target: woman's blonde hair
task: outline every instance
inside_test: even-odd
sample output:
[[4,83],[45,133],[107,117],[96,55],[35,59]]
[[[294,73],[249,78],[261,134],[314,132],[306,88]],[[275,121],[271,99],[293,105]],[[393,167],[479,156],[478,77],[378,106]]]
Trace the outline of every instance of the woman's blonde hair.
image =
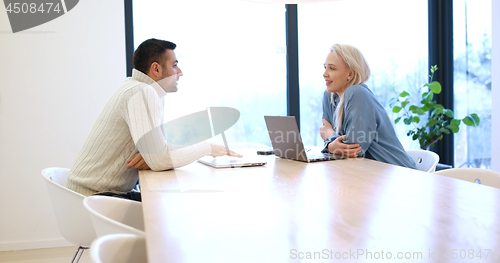
[[[350,45],[336,44],[331,47],[330,52],[334,52],[340,56],[346,64],[348,68],[354,71],[354,76],[347,82],[347,86],[346,90],[351,86],[355,85],[359,85],[365,83],[369,79],[370,75],[370,69],[363,55],[356,47]],[[339,95],[339,101],[336,107],[335,116],[335,124],[334,122],[335,131],[339,132],[342,127],[344,118],[344,93],[341,94],[343,95]],[[335,104],[334,95],[332,92],[332,103]]]

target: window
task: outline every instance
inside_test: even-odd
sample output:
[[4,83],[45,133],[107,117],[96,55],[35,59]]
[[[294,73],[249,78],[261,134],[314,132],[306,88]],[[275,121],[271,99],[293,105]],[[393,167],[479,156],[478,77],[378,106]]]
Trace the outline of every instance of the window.
[[462,124],[459,133],[455,134],[454,140],[455,148],[455,167],[475,167],[491,169],[491,82],[491,29],[492,21],[491,12],[492,0],[453,0],[454,32],[454,106],[455,118],[462,118],[471,113],[477,113],[481,119],[479,127],[467,127]]
[[169,121],[205,109],[210,106],[224,106],[236,108],[241,113],[239,122],[225,133],[229,142],[247,142],[270,143],[263,115],[286,115],[286,50],[285,27],[285,6],[278,4],[265,4],[242,1],[220,0],[207,1],[203,0],[177,1],[170,0],[164,1],[142,0],[133,2],[134,18],[134,42],[136,47],[143,41],[150,38],[169,40],[177,44],[176,53],[180,67],[184,74],[179,81],[179,89],[176,94],[166,95],[165,120]]
[[[230,141],[262,142],[270,144],[263,115],[286,115],[286,73],[285,6],[281,4],[265,4],[243,1],[220,0],[208,1],[201,0],[173,1],[142,0],[133,2],[134,18],[134,41],[136,46],[146,39],[152,37],[169,40],[178,44],[176,51],[184,75],[180,80],[178,93],[166,97],[166,121],[199,111],[205,110],[207,106],[225,106],[237,108],[241,113],[240,121],[226,135]],[[388,86],[393,85],[396,89],[417,92],[428,79],[428,42],[437,40],[428,38],[428,0],[403,1],[399,0],[359,1],[338,1],[298,5],[299,64],[301,131],[305,145],[323,145],[318,130],[321,125],[322,107],[322,98],[325,87],[323,79],[323,64],[331,46],[335,43],[351,44],[359,48],[366,58],[373,74],[367,84],[387,110],[390,118],[396,119],[388,106],[390,98],[394,96]],[[457,119],[471,113],[477,113],[481,119],[480,127],[470,128],[463,125],[454,138],[455,167],[468,166],[490,168],[491,161],[491,11],[492,0],[454,0],[453,4],[454,30],[454,111]],[[419,144],[406,135],[409,127],[400,122],[394,126],[401,142],[406,149],[417,149]]]
[[[371,69],[372,73],[367,85],[375,94],[378,100],[385,106],[391,119],[397,118],[388,107],[390,98],[394,96],[393,91],[388,89],[388,85],[393,85],[398,89],[408,90],[417,92],[427,80],[428,64],[428,21],[427,0],[406,1],[396,0],[386,0],[376,1],[367,0],[363,1],[338,1],[323,3],[298,5],[299,41],[299,54],[301,133],[306,145],[313,145],[322,146],[323,142],[318,132],[321,125],[322,111],[322,101],[325,84],[322,76],[324,71],[323,65],[331,47],[334,43],[349,44],[355,46],[363,53]],[[409,127],[400,122],[395,127],[398,137],[406,149],[419,148],[418,143],[413,141],[406,134]]]

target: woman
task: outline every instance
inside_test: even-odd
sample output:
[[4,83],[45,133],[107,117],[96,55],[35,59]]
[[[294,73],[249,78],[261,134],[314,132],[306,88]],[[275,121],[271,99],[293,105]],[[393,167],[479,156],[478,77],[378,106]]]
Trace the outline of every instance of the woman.
[[326,59],[324,77],[327,86],[323,100],[323,122],[324,126],[320,127],[320,133],[325,143],[325,151],[346,157],[363,156],[367,158],[387,163],[415,169],[415,163],[408,155],[398,139],[391,122],[384,108],[377,100],[372,92],[364,83],[369,79],[370,71],[364,57],[358,49],[349,45],[335,44],[331,49]]

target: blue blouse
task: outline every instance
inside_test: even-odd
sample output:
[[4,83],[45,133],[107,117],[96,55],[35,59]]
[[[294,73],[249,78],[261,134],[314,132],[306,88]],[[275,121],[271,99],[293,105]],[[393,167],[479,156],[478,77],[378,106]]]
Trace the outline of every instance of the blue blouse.
[[[342,142],[349,144],[358,143],[361,147],[361,152],[357,157],[363,157],[387,163],[415,169],[415,164],[411,157],[407,154],[404,148],[398,139],[390,119],[383,106],[379,103],[371,90],[364,84],[349,87],[345,92],[344,115],[344,119],[341,130],[325,141],[325,147],[324,151],[328,151],[327,148],[328,144],[340,136],[347,135]],[[334,126],[335,112],[336,106],[332,104],[330,92],[325,91],[323,101],[323,117]],[[333,98],[338,102],[339,98],[335,93]]]

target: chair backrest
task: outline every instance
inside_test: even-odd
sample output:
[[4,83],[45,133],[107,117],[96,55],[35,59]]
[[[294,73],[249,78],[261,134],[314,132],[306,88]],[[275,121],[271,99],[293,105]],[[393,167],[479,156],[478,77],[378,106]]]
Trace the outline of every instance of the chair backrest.
[[54,211],[60,233],[67,241],[75,245],[85,247],[89,247],[94,239],[97,237],[89,214],[83,205],[84,196],[65,187],[65,184],[70,170],[66,168],[51,167],[43,170],[42,174],[45,179],[51,201]]
[[439,161],[439,155],[431,151],[423,150],[407,150],[408,155],[413,159],[416,165],[416,168],[421,171],[430,172],[435,172],[436,167]]
[[454,178],[471,182],[489,186],[500,188],[500,172],[485,169],[475,168],[452,168],[450,169],[441,170],[434,173],[444,176]]
[[91,258],[94,263],[128,263],[147,262],[147,254],[145,237],[129,234],[113,234],[100,237],[93,242],[90,250]]
[[87,196],[83,201],[84,206],[89,212],[98,237],[113,234],[132,234],[140,236],[145,236],[142,208],[142,203],[140,202],[114,197],[93,195],[95,196]]

